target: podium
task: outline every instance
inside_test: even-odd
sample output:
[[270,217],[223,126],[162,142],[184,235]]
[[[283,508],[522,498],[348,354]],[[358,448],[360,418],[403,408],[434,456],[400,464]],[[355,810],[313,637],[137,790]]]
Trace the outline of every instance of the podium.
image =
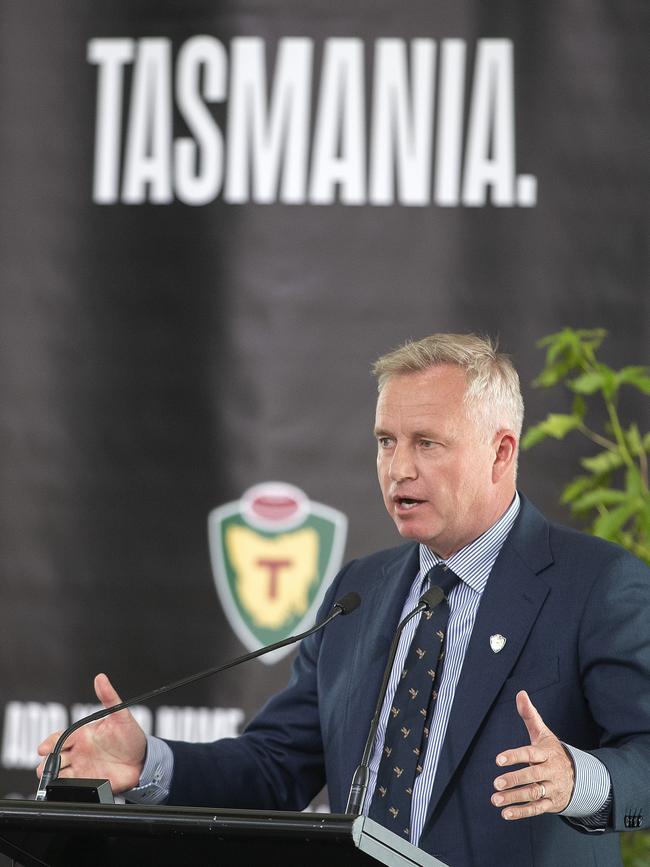
[[392,867],[446,867],[439,860],[423,852],[368,818],[339,814],[272,812],[133,805],[116,805],[0,800],[0,852],[5,856],[5,863],[33,867],[179,867],[209,865],[216,867],[299,867],[385,865]]

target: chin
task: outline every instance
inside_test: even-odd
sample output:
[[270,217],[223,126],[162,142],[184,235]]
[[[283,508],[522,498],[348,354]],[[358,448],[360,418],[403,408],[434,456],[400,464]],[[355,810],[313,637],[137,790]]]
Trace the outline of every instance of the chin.
[[410,522],[399,518],[395,520],[397,529],[401,537],[408,540],[412,540],[426,544],[431,538],[431,534],[430,529],[418,526],[416,522]]

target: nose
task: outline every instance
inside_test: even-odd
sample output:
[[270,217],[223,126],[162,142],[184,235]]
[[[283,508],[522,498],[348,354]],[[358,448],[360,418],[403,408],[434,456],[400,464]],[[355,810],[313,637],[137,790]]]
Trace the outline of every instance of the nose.
[[389,467],[389,476],[392,481],[399,482],[417,478],[417,470],[414,457],[410,448],[403,446],[396,446],[393,452]]

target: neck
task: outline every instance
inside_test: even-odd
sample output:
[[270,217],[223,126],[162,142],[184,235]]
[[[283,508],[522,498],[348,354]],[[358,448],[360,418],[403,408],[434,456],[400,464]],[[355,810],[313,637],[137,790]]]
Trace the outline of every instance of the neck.
[[488,517],[481,522],[481,528],[472,532],[468,538],[458,541],[455,545],[442,547],[437,549],[430,544],[424,543],[434,554],[442,560],[447,560],[482,536],[502,518],[511,506],[516,496],[516,489],[514,486],[508,491],[507,491],[490,512]]

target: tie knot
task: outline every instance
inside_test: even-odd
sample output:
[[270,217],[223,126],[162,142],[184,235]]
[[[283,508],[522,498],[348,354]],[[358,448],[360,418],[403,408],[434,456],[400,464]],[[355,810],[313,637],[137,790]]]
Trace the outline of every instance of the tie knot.
[[427,577],[430,587],[436,585],[441,588],[447,598],[451,591],[461,579],[444,563],[438,563],[427,573]]

